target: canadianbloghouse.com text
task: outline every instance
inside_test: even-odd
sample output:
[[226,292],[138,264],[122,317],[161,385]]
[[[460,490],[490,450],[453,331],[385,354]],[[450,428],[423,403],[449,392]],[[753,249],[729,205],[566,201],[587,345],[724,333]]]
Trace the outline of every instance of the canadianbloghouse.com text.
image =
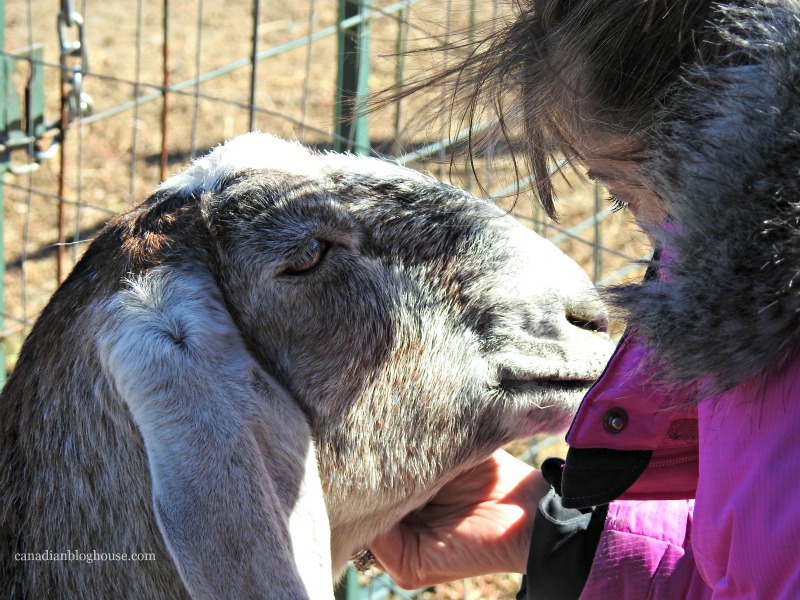
[[155,561],[156,557],[154,553],[124,553],[102,552],[95,550],[87,552],[81,552],[76,550],[58,551],[47,550],[40,553],[18,553],[13,556],[16,561],[75,561],[89,563],[101,561]]

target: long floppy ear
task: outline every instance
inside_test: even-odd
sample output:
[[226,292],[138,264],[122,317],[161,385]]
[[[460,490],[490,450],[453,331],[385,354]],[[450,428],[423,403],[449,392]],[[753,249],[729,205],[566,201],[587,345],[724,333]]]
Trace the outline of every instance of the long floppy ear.
[[[163,267],[130,282],[107,303],[97,335],[98,352],[106,375],[131,412],[143,437],[150,468],[154,513],[167,547],[192,598],[328,598],[332,596],[329,527],[310,432],[302,412],[285,391],[254,362],[227,310],[211,275],[200,268],[187,272]],[[295,559],[302,558],[302,570]]]

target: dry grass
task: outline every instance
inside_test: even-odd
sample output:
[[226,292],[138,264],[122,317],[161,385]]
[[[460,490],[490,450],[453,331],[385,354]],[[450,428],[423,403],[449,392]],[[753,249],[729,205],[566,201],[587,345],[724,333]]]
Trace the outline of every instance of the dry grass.
[[[55,244],[58,239],[59,179],[63,177],[68,248],[66,270],[76,261],[102,223],[111,215],[143,200],[161,179],[159,164],[162,142],[161,118],[162,104],[161,99],[93,122],[73,123],[63,147],[65,166],[62,174],[58,158],[43,163],[36,173],[5,178],[4,232],[7,269],[4,280],[7,365],[10,369],[28,327],[57,286]],[[74,4],[83,13],[90,70],[84,85],[99,114],[159,89],[162,79],[163,1],[115,2],[88,0]],[[259,129],[312,144],[328,145],[333,127],[336,51],[335,37],[328,37],[258,63],[255,125]],[[169,154],[168,174],[182,168],[190,157],[248,129],[250,69],[245,67],[183,92],[169,94],[165,146]],[[173,83],[207,72],[250,55],[252,18],[250,2],[203,2],[202,27],[198,29],[198,1],[169,0],[169,76]],[[58,42],[56,31],[57,1],[31,0],[23,7],[21,2],[7,4],[6,51],[39,41],[46,43],[47,117],[56,120],[59,110]],[[441,137],[451,124],[431,118],[430,106],[441,106],[446,99],[437,90],[371,117],[371,140],[383,149],[401,150]],[[258,43],[261,50],[297,39],[336,23],[335,3],[306,0],[265,5],[260,21]],[[448,12],[443,0],[424,0],[412,10],[407,46],[414,49],[442,41],[469,22],[469,4],[454,0]],[[389,86],[396,78],[399,22],[388,18],[373,22],[371,89]],[[512,598],[517,584],[514,578],[495,576],[444,586],[423,594],[423,598]],[[595,273],[598,253],[594,228],[558,244],[598,279],[625,266],[629,260],[614,253],[600,252],[601,273]],[[562,227],[568,228],[595,214],[595,188],[572,174],[559,188],[564,217]],[[605,220],[600,229],[603,245],[627,256],[641,257],[647,249],[623,213]],[[502,156],[481,168],[483,181],[491,191],[503,188],[514,175],[507,160]],[[558,233],[525,196],[516,199],[513,212],[546,236]],[[453,57],[418,55],[403,62],[406,75],[422,72]],[[413,165],[447,178],[448,168],[433,161]],[[484,21],[498,8],[490,3],[480,3],[477,21]],[[454,170],[455,183],[467,187],[473,184],[461,169]],[[19,85],[28,74],[24,64],[14,76]],[[376,8],[389,6],[388,0],[374,0]],[[20,152],[13,154],[16,165],[25,159]]]

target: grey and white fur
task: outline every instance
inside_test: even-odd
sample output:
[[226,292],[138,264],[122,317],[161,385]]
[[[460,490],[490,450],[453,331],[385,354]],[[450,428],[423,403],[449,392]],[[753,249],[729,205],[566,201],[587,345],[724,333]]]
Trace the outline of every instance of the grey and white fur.
[[[603,308],[590,282],[574,262],[493,205],[411,170],[374,159],[311,152],[268,135],[252,133],[226,143],[161,185],[145,203],[108,223],[51,300],[27,339],[0,401],[0,598],[331,598],[333,581],[353,553],[432,495],[446,481],[515,437],[565,428],[584,391],[599,374],[610,352]],[[155,554],[155,561],[20,561],[25,553],[92,552]]]

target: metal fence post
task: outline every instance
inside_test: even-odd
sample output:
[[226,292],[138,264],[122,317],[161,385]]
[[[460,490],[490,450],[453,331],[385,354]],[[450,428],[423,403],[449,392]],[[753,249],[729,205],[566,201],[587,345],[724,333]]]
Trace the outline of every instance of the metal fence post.
[[350,565],[348,565],[345,576],[336,587],[334,596],[334,600],[359,600],[360,596],[359,589],[358,572]]
[[[364,112],[366,97],[369,92],[370,58],[370,33],[367,15],[371,8],[371,0],[339,0],[337,67],[337,80],[335,104],[335,134],[333,144],[335,152],[350,151],[356,154],[369,155],[368,118]],[[359,596],[358,573],[349,565],[344,578],[335,589],[335,600],[357,600]],[[355,17],[360,17],[356,26],[348,26],[347,21]]]
[[[4,183],[5,175],[10,169],[10,153],[5,145],[7,138],[7,133],[10,124],[8,118],[10,96],[9,91],[12,85],[11,71],[13,64],[9,58],[3,55],[0,59],[0,92],[2,96],[0,100],[0,144],[2,148],[0,152],[0,330],[5,329],[4,318],[4,287],[5,265],[4,240],[4,225],[3,221],[4,207]],[[5,0],[0,0],[0,49],[5,50]],[[5,355],[5,344],[4,339],[0,344],[0,388],[4,385],[6,376]]]
[[[365,103],[369,88],[368,80],[370,72],[370,27],[367,16],[371,9],[371,0],[339,0],[337,81],[334,150],[339,151],[351,151],[357,154],[369,154],[368,120],[365,111]],[[359,18],[356,25],[349,25],[348,20],[355,17]]]

